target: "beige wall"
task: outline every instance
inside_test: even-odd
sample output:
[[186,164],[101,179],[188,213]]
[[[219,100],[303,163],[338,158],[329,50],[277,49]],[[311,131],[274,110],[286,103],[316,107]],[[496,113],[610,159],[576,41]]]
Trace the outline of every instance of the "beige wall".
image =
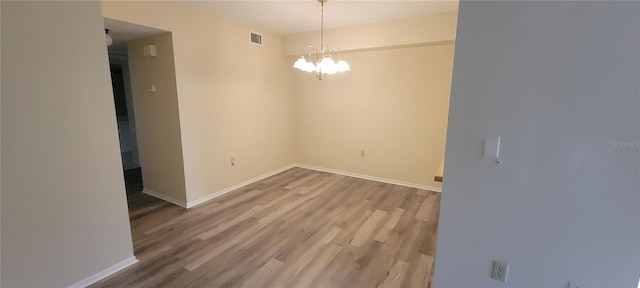
[[[447,116],[453,59],[453,44],[447,44],[351,53],[345,56],[352,67],[351,71],[343,74],[329,75],[320,82],[312,73],[296,72],[296,136],[297,158],[300,163],[354,173],[439,188],[441,184],[433,181],[434,174],[444,155]],[[361,150],[365,150],[365,157],[361,157]]]
[[[172,39],[171,33],[165,33],[160,35],[138,40],[130,41],[128,45],[128,55],[138,143],[144,185],[144,189],[167,196],[182,204],[186,205],[186,194],[180,124]],[[147,45],[156,45],[157,56],[144,56],[142,48]],[[149,85],[155,85],[156,93],[148,92]]]
[[[345,53],[345,59],[350,63],[352,70],[343,74],[329,75],[321,82],[312,74],[295,70],[296,159],[301,163],[336,170],[415,184],[438,190],[442,184],[433,180],[434,174],[444,157],[444,150],[456,28],[457,11],[371,24],[325,30],[326,42],[349,52]],[[288,55],[299,55],[300,48],[319,41],[319,32],[310,32],[285,36],[283,54]],[[289,62],[293,63],[296,59],[289,56]],[[365,157],[361,157],[361,150],[365,150]]]
[[[332,46],[337,46],[343,50],[355,50],[376,49],[382,47],[416,45],[455,40],[457,20],[457,11],[436,14],[383,22],[325,30],[325,42]],[[284,55],[299,55],[301,48],[308,45],[319,46],[319,32],[315,31],[289,35],[285,37],[285,43]]]
[[[104,17],[120,20],[171,31],[173,38],[177,88],[187,197],[189,203],[228,187],[282,167],[294,162],[293,139],[293,106],[290,62],[282,54],[282,38],[252,26],[235,22],[209,12],[172,2],[110,2],[102,2]],[[249,43],[249,30],[264,34],[264,46],[257,46]],[[230,157],[236,157],[238,165],[230,166]]]
[[68,286],[133,256],[123,177],[119,154],[115,112],[100,8],[100,3],[92,1],[72,2],[26,2],[2,1],[2,64],[1,158],[2,222],[2,287],[63,287]]

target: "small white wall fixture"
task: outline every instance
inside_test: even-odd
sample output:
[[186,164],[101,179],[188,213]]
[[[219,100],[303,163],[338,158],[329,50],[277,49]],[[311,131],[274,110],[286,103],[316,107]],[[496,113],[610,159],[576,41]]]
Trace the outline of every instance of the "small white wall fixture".
[[143,54],[144,56],[155,57],[157,54],[156,45],[150,44],[152,45],[147,45],[143,46]]

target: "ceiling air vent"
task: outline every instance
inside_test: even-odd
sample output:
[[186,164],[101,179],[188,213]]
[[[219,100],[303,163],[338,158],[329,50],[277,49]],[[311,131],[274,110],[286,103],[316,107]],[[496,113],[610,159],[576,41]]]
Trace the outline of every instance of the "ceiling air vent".
[[253,45],[254,44],[262,46],[262,34],[254,33],[256,32],[250,32],[250,41]]

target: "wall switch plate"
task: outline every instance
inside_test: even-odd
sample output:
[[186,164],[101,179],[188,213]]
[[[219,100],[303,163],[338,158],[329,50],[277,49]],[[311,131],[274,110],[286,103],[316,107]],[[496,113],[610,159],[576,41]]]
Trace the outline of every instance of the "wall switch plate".
[[363,157],[365,157],[365,150],[361,150],[360,156]]
[[484,153],[483,155],[484,159],[497,161],[495,162],[497,163],[501,163],[499,162],[500,158],[500,154],[501,136],[496,136],[498,137],[487,137],[485,138],[484,149]]
[[509,264],[502,262],[493,260],[493,266],[491,278],[506,283],[507,281],[508,272],[509,268]]

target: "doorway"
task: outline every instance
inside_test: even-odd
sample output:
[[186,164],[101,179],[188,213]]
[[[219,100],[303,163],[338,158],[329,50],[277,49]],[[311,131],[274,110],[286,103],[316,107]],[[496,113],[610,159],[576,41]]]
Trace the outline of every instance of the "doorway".
[[129,59],[127,47],[129,41],[156,35],[165,31],[107,18],[104,18],[105,28],[109,29],[107,33],[112,38],[112,43],[107,47],[109,59],[110,69],[119,137],[122,164],[127,196],[142,192],[144,188],[141,164],[138,141],[138,128],[136,124],[135,110],[134,108],[132,86],[129,67]]
[[110,53],[110,69],[115,108],[117,120],[122,164],[126,190],[128,195],[142,192],[143,188],[142,174],[140,164],[138,150],[134,110],[132,101],[129,74],[126,55],[118,55],[114,53]]

